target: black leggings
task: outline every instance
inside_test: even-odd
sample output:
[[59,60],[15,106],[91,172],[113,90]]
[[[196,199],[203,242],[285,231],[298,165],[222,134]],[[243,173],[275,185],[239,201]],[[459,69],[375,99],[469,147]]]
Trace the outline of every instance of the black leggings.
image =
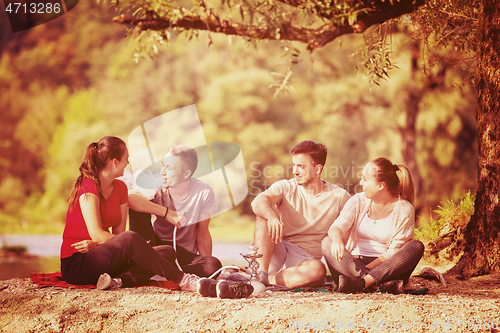
[[353,278],[356,277],[363,277],[368,274],[375,280],[376,285],[392,280],[402,280],[407,283],[410,276],[420,260],[424,252],[424,247],[423,243],[417,240],[412,240],[406,244],[388,259],[376,267],[370,270],[365,266],[378,257],[357,256],[353,255],[346,250],[344,251],[344,255],[340,262],[335,259],[331,252],[332,241],[330,237],[326,237],[322,243],[322,250],[335,283],[338,285],[339,274]]
[[159,275],[179,284],[184,274],[172,264],[172,259],[175,258],[175,252],[171,246],[166,245],[162,246],[152,247],[140,236],[134,232],[130,231],[126,231],[98,245],[87,253],[82,253],[78,252],[67,258],[61,258],[61,271],[63,279],[70,284],[88,284],[95,285],[100,275],[104,273],[108,273],[113,277],[121,278],[124,287],[130,287],[142,285],[154,275]]

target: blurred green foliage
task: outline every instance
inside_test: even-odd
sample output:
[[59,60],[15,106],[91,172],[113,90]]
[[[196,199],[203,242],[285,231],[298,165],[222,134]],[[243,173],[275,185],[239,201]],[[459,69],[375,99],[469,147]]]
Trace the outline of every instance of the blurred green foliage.
[[[428,76],[411,76],[411,38],[405,30],[393,33],[392,64],[400,69],[392,70],[390,80],[380,82],[380,87],[372,86],[362,72],[356,73],[355,68],[361,66],[357,59],[349,56],[365,44],[362,36],[345,36],[312,53],[308,53],[305,46],[288,42],[250,43],[239,38],[203,33],[188,43],[189,36],[172,34],[169,45],[152,60],[133,61],[139,42],[125,39],[125,32],[122,26],[111,23],[112,14],[89,2],[82,2],[66,16],[10,38],[0,54],[0,97],[2,101],[0,141],[0,232],[39,231],[61,232],[68,204],[66,200],[78,174],[78,168],[87,145],[105,135],[116,135],[126,140],[130,131],[151,118],[187,105],[196,104],[207,141],[234,142],[240,146],[245,160],[250,194],[237,208],[214,219],[214,225],[252,221],[250,203],[256,195],[276,180],[292,177],[288,152],[301,139],[324,142],[330,150],[323,178],[355,192],[362,167],[373,158],[384,156],[403,164],[401,150],[403,139],[399,129],[405,124],[408,90],[427,84]],[[422,93],[417,121],[417,159],[425,185],[418,195],[417,208],[436,205],[445,197],[457,198],[476,185],[477,159],[475,112],[476,100],[472,86],[461,85],[465,76],[460,70],[438,62],[444,68],[442,85],[428,88]],[[290,73],[290,49],[294,60],[289,82],[295,92],[275,94],[274,86]]]
[[414,230],[414,238],[423,241],[431,241],[435,240],[439,237],[440,225],[440,221],[435,219],[431,214],[428,218],[424,218],[420,220],[420,226]]
[[473,215],[475,207],[475,197],[470,191],[463,196],[459,198],[456,204],[453,199],[448,199],[441,204],[435,212],[438,213],[442,220],[442,225],[446,224],[450,224],[456,227],[465,227],[469,221],[470,217]]
[[474,212],[475,196],[469,191],[468,193],[459,198],[457,203],[452,199],[448,199],[443,202],[433,212],[437,214],[437,220],[432,214],[427,218],[421,219],[419,227],[415,229],[415,238],[424,241],[431,241],[435,240],[441,235],[440,233],[443,229],[447,231],[453,231],[459,228],[465,228]]

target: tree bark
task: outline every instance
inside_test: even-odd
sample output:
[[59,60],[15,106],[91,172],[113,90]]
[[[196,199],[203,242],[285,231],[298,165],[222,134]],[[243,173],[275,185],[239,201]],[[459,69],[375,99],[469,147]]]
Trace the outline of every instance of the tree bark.
[[465,231],[465,253],[456,267],[464,278],[485,274],[494,271],[500,271],[500,156],[500,0],[483,0],[481,6],[481,19],[479,31],[480,46],[477,58],[478,62],[476,73],[476,87],[478,98],[478,110],[477,114],[478,128],[478,146],[479,152],[478,185],[475,204],[475,211]]
[[[410,85],[408,88],[408,95],[406,101],[406,119],[405,126],[400,127],[399,131],[400,131],[402,142],[402,154],[404,162],[411,171],[413,176],[417,198],[421,197],[420,196],[423,182],[418,164],[416,159],[417,153],[416,143],[417,139],[417,131],[416,124],[417,118],[420,108],[420,103],[422,96],[422,94],[419,88]],[[416,77],[417,73],[420,69],[418,63],[420,56],[420,43],[417,41],[412,41],[410,46],[412,54],[411,59],[411,81],[416,82]]]

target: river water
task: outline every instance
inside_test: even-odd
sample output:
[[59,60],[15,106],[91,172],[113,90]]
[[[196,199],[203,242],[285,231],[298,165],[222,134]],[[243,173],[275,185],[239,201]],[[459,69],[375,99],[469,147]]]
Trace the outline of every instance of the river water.
[[[39,256],[36,259],[23,261],[5,260],[0,260],[0,280],[21,277],[19,278],[29,277],[31,273],[40,272],[47,273],[51,273],[59,270],[59,254],[62,238],[60,235],[0,235],[0,247],[9,246],[21,245],[26,247],[29,254]],[[240,253],[245,254],[249,252],[247,248],[250,244],[235,242],[229,242],[213,241],[213,255],[220,259],[224,265],[237,265],[241,267],[247,266],[246,261],[241,257]]]

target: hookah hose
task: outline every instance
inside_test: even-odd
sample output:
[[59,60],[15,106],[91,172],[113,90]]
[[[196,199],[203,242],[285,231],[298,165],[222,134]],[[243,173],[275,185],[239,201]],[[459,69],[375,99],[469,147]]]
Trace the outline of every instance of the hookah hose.
[[231,265],[227,266],[224,266],[219,269],[210,276],[209,279],[212,279],[223,270],[227,268],[231,268],[236,269],[243,272],[246,272],[246,270],[241,268],[237,266]]
[[[234,265],[230,265],[228,266],[224,266],[219,269],[210,276],[209,279],[212,279],[224,269],[229,268],[237,269],[240,271],[241,271],[245,272],[246,270]],[[177,227],[174,227],[173,238],[173,245],[174,251],[176,251],[177,253],[176,244],[176,237]],[[175,262],[178,268],[182,273],[183,271],[178,261],[177,256],[176,257]]]
[[[175,252],[177,255],[176,242],[176,238],[177,226],[174,227],[173,238],[173,247]],[[175,262],[178,268],[182,273],[183,271],[179,263],[176,254],[175,259]]]

